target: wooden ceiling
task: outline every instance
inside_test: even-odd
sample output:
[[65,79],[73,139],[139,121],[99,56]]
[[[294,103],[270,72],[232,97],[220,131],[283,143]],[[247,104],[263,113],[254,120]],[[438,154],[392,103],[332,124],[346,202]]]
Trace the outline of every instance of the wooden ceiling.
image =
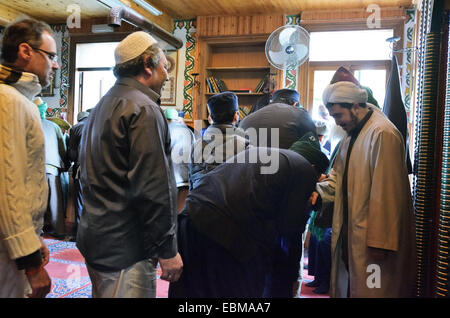
[[13,20],[22,13],[49,23],[64,23],[71,12],[66,11],[69,5],[79,5],[82,20],[97,17],[107,17],[109,10],[106,5],[111,6],[122,4],[128,5],[149,19],[167,29],[173,19],[189,19],[197,16],[220,15],[253,15],[276,14],[295,14],[307,10],[327,10],[344,9],[365,8],[369,5],[375,3],[381,7],[409,7],[418,0],[301,0],[175,0],[145,0],[164,12],[162,16],[156,17],[143,10],[131,0],[13,0],[0,0],[0,24]]
[[376,4],[382,7],[399,7],[397,6],[411,7],[413,0],[315,0],[224,0],[220,1],[216,0],[146,0],[155,7],[165,12],[174,18],[193,18],[197,16],[220,15],[253,15],[276,14],[296,14],[306,10],[325,10],[346,9],[365,8],[371,4]]

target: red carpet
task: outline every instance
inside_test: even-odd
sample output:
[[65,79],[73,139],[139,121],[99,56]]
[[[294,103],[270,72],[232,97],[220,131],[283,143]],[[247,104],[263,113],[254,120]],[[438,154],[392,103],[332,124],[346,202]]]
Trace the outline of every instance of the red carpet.
[[[50,251],[50,261],[46,268],[52,280],[52,288],[50,294],[47,295],[47,298],[90,298],[92,288],[88,273],[84,262],[84,258],[76,247],[74,242],[59,241],[52,239],[44,239]],[[161,269],[157,268],[157,298],[167,298],[169,283],[160,279]]]
[[[306,287],[308,286],[304,285],[310,281],[314,280],[314,276],[309,276],[307,270],[303,270],[303,278],[301,291],[300,298],[329,298],[329,294],[324,294],[322,295],[316,294],[312,291],[316,288],[314,287]],[[305,262],[307,262],[307,259],[305,259]]]
[[[46,268],[52,280],[52,288],[50,294],[47,295],[47,298],[91,298],[91,284],[85,264],[84,259],[76,247],[74,242],[59,241],[52,239],[44,239],[50,251],[50,261]],[[301,290],[301,298],[328,298],[328,295],[317,295],[312,292],[313,288],[305,286],[305,283],[313,279],[313,277],[307,275],[307,270],[303,270],[303,282]],[[167,298],[169,283],[158,278],[162,272],[158,266],[157,273],[157,298]]]

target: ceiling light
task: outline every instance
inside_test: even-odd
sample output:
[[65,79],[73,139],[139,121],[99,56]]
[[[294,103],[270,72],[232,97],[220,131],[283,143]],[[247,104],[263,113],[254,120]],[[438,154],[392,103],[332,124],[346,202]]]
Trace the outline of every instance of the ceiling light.
[[156,16],[162,15],[162,12],[151,5],[144,0],[133,0],[136,4],[140,6],[149,12]]

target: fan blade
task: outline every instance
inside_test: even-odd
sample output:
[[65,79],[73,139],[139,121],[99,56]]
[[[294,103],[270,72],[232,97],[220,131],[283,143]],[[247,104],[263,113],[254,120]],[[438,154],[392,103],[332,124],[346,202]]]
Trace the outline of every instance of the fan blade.
[[279,51],[277,52],[273,51],[269,51],[269,56],[272,62],[282,68],[288,58],[288,54],[287,54],[283,51]]
[[295,57],[299,60],[303,59],[304,57],[308,55],[308,47],[302,44],[298,44],[293,46],[295,55],[297,56]]
[[291,44],[291,43],[290,39],[292,34],[297,30],[293,28],[287,28],[283,30],[282,30],[279,35],[279,43],[283,46],[287,46]]

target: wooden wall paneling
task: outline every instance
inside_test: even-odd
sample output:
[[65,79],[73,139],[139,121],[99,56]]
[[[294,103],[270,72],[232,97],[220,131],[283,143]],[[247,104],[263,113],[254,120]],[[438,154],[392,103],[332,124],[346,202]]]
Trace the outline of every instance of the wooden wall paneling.
[[199,37],[230,36],[259,35],[265,34],[269,34],[283,24],[284,15],[262,15],[260,16],[201,16],[197,17],[197,30]]
[[234,16],[227,17],[229,20],[229,29],[228,27],[229,32],[226,35],[238,34],[238,17]]
[[244,16],[253,15],[257,12],[262,15],[267,14],[296,14],[299,12],[309,10],[335,10],[344,8],[351,9],[364,8],[373,3],[383,7],[411,6],[414,0],[311,0],[227,0],[223,1],[209,0],[197,0],[193,1],[179,0],[151,0],[150,3],[158,8],[176,18],[190,19],[196,16],[218,15],[231,16]]
[[309,88],[312,87],[308,79],[309,73],[309,59],[303,63],[299,68],[298,71],[297,90],[300,94],[300,102],[303,107],[308,111],[310,112],[312,109],[312,103],[309,102],[309,97],[310,95]]
[[[284,24],[284,15],[246,16],[197,16],[197,34],[198,40],[197,45],[196,68],[201,89],[196,90],[195,101],[194,119],[207,119],[206,100],[213,94],[208,92],[206,77],[212,76],[222,79],[229,90],[246,89],[254,91],[257,85],[265,75],[269,74],[273,90],[282,87],[282,72],[271,67],[265,55],[265,44],[270,33]],[[250,93],[238,94],[240,107],[250,107],[255,103],[260,94]]]
[[212,28],[209,29],[210,34],[208,35],[212,36],[216,35],[220,35],[219,32],[219,23],[218,18],[211,18],[210,21],[211,24],[212,22]]
[[[226,35],[229,31],[227,32],[225,25],[225,21],[226,17],[222,16],[218,19],[219,30],[218,28],[218,34],[222,36]],[[227,24],[227,28],[230,29],[231,27],[231,25]]]
[[251,29],[250,34],[259,34],[260,31],[261,33],[261,29],[263,29],[266,21],[260,17],[259,16],[257,17],[252,17]]
[[206,42],[199,38],[197,42],[196,58],[195,73],[199,74],[196,79],[199,81],[195,84],[194,95],[194,102],[195,108],[193,112],[193,119],[207,119],[206,102],[206,98],[202,93],[206,87],[206,77],[209,75],[205,71],[210,59],[210,49]]
[[[393,26],[394,34],[394,36],[399,36],[400,40],[398,41],[394,47],[395,50],[403,50],[404,48],[404,29],[405,25],[404,21],[400,21],[402,22],[397,24]],[[399,68],[399,74],[401,80],[404,71],[402,67],[403,63],[403,58],[406,53],[394,53],[392,54],[396,54]]]
[[250,32],[250,23],[251,25],[250,17],[248,16],[240,16],[238,19],[238,23],[237,34],[249,34]]
[[[368,18],[372,13],[366,11],[366,7],[361,9],[353,9],[310,11],[303,11],[301,15],[301,25],[310,31],[348,30],[363,29],[369,29],[368,24]],[[405,8],[401,7],[394,7],[392,8],[381,8],[380,17],[380,24],[383,29],[396,27],[400,22],[404,23],[406,16]]]
[[227,46],[221,47],[214,47],[211,49],[215,52],[211,57],[210,64],[207,66],[214,67],[237,67],[235,66],[243,67],[253,67],[268,66],[268,62],[265,56],[264,47],[264,43],[256,45],[251,45],[240,47]]

